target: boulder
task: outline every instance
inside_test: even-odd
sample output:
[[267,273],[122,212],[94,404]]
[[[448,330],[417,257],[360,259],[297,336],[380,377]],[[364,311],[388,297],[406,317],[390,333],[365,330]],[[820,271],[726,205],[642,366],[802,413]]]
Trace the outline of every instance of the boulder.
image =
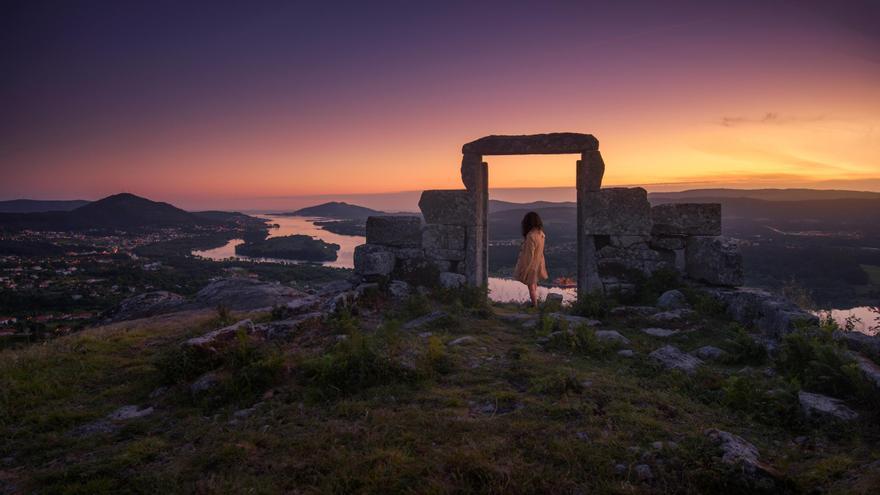
[[748,327],[754,327],[761,331],[766,337],[778,338],[789,333],[804,324],[814,325],[818,324],[818,319],[814,314],[804,311],[783,297],[774,295],[764,290],[752,288],[726,289],[719,289],[711,288],[704,291],[725,306],[727,314],[736,321]]
[[152,407],[143,408],[143,409],[136,405],[127,405],[119,408],[107,416],[107,419],[114,421],[123,421],[140,418],[150,415],[155,411]]
[[703,360],[715,360],[720,358],[724,356],[726,352],[719,348],[712,346],[707,345],[699,348],[691,352],[693,355]]
[[394,269],[396,258],[394,252],[385,247],[373,244],[364,244],[356,247],[354,254],[354,267],[356,272],[361,275],[368,276],[389,276]]
[[647,198],[647,192],[642,188],[606,188],[598,191],[585,193],[580,206],[583,210],[584,231],[585,235],[634,235],[645,236],[650,235],[651,227],[651,208]]
[[634,357],[635,355],[634,351],[630,349],[624,349],[617,352],[617,355],[621,357],[630,358]]
[[679,235],[716,236],[721,235],[721,205],[717,203],[705,204],[689,203],[673,204],[654,205],[651,209],[651,217],[653,222],[652,235]]
[[378,244],[388,246],[413,248],[421,245],[421,218],[417,216],[369,216],[366,222],[366,242],[369,244]]
[[688,306],[686,297],[681,291],[673,289],[665,292],[659,297],[656,304],[658,308],[667,309],[676,309],[685,308]]
[[709,237],[696,236],[688,238],[686,250],[686,272],[689,277],[712,285],[725,286],[740,286],[743,282],[743,269],[742,256],[737,242],[733,239],[722,237]]
[[701,360],[688,354],[684,353],[674,346],[668,345],[649,353],[649,357],[667,369],[675,369],[680,370],[688,374],[694,373],[698,367],[702,364]]
[[851,421],[858,418],[858,413],[849,408],[840,400],[819,394],[800,391],[798,397],[801,407],[806,416],[811,418],[824,419],[830,418],[842,421]]
[[466,235],[466,228],[461,226],[453,225],[429,224],[422,229],[421,236],[421,242],[426,256],[433,259],[450,260],[459,261],[464,259],[464,255]]
[[457,225],[462,226],[475,225],[481,220],[477,218],[476,205],[472,195],[466,190],[429,190],[423,191],[419,203],[419,207],[427,224]]
[[564,313],[555,312],[548,314],[550,318],[557,321],[564,321],[571,327],[585,326],[594,327],[601,325],[600,321],[588,318]]
[[660,328],[645,328],[640,331],[646,334],[655,337],[664,338],[676,335],[680,332],[675,330]]
[[752,444],[740,437],[731,433],[713,428],[705,431],[706,436],[712,441],[720,446],[722,453],[721,461],[726,464],[741,466],[748,473],[754,473],[765,469],[764,465],[759,461],[759,450]]
[[248,278],[236,277],[221,279],[210,283],[196,294],[191,302],[186,305],[184,309],[215,308],[219,306],[223,306],[232,310],[253,310],[272,307],[285,304],[293,299],[303,297],[304,293],[276,282],[264,282]]
[[456,289],[462,287],[466,282],[465,276],[457,273],[447,272],[442,272],[439,276],[439,283],[441,287],[449,289]]
[[399,280],[395,280],[390,283],[388,287],[388,291],[392,298],[399,300],[404,299],[409,296],[411,292],[409,284],[407,282]]
[[255,325],[254,332],[257,334],[264,335],[266,339],[286,339],[306,328],[316,328],[324,319],[325,313],[316,311],[303,314],[287,319],[259,324]]
[[247,319],[225,327],[204,334],[200,336],[188,339],[182,344],[187,347],[214,353],[226,346],[235,341],[236,337],[239,332],[243,332],[249,335],[254,333],[255,327],[251,320]]
[[854,358],[860,371],[861,371],[863,375],[879,389],[880,389],[880,366],[864,356],[855,353],[852,357]]
[[880,358],[880,334],[870,335],[855,331],[846,332],[837,330],[834,334],[835,339],[841,341],[852,351],[864,353],[868,355]]
[[599,330],[595,332],[596,337],[600,340],[613,342],[618,343],[625,345],[629,344],[631,342],[625,336],[614,330]]

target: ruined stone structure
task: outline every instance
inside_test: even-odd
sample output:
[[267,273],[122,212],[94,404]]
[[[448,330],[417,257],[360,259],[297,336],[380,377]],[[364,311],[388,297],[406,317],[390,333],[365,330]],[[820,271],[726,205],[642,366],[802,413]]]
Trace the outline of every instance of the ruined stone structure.
[[483,158],[494,155],[558,154],[579,154],[581,159],[576,161],[578,294],[632,290],[637,273],[646,276],[662,268],[676,269],[694,279],[714,285],[735,286],[742,284],[742,264],[738,248],[732,240],[721,238],[721,212],[719,204],[668,204],[651,207],[644,188],[601,188],[605,165],[598,148],[598,140],[591,135],[571,132],[520,136],[487,136],[464,145],[460,173],[465,190],[425,190],[418,204],[423,216],[396,216],[370,217],[367,222],[367,243],[355,249],[355,270],[366,279],[388,277],[425,285],[438,283],[445,286],[486,285],[488,281],[488,165]]

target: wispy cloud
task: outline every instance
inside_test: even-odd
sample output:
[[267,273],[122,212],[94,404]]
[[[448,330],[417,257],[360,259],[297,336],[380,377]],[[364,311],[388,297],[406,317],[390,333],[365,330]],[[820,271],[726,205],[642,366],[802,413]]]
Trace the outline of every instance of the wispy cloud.
[[779,125],[804,123],[821,122],[827,118],[823,115],[811,117],[784,115],[774,112],[768,112],[760,117],[724,116],[721,120],[721,126],[730,127],[749,124],[768,124]]

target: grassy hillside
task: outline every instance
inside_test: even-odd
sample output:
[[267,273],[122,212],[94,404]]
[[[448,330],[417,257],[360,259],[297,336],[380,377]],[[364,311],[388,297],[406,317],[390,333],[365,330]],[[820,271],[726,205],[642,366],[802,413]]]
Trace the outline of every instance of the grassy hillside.
[[[798,373],[803,363],[791,358],[771,360],[749,343],[742,329],[715,315],[711,305],[692,294],[697,313],[677,325],[682,333],[662,340],[639,331],[652,324],[633,311],[603,315],[601,328],[615,328],[630,339],[634,357],[621,357],[617,347],[597,340],[591,327],[577,327],[571,335],[545,317],[532,329],[507,320],[518,311],[510,306],[485,307],[467,294],[439,293],[395,303],[378,293],[363,299],[356,318],[346,313],[282,341],[262,342],[243,336],[209,362],[181,352],[180,342],[247,316],[270,321],[272,314],[186,313],[92,329],[42,345],[0,354],[0,488],[11,485],[24,492],[71,493],[794,493],[818,490],[833,493],[869,493],[880,481],[880,447],[875,397],[848,387],[856,380],[841,378],[838,391],[863,417],[847,426],[807,421],[797,410],[797,383],[817,385]],[[729,357],[690,376],[656,368],[645,355],[668,342],[686,351],[711,343],[729,351]],[[741,436],[756,446],[773,476],[753,478],[719,461],[720,451],[703,432],[715,427]],[[141,418],[115,422],[102,419],[125,404],[154,410]],[[809,352],[836,353],[834,345],[815,339],[802,339],[785,344]],[[439,309],[447,314],[420,328],[406,330],[398,324]],[[190,385],[211,368],[218,384],[206,391],[194,392]]]

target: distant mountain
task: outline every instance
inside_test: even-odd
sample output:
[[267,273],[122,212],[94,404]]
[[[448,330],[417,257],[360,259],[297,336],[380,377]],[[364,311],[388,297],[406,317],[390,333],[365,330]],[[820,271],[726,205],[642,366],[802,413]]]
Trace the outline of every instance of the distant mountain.
[[714,198],[745,198],[769,201],[800,201],[823,200],[854,199],[880,199],[880,193],[876,192],[840,190],[796,189],[731,189],[719,188],[717,189],[698,189],[676,192],[650,193],[648,198],[652,201],[665,202],[689,200],[706,200]]
[[490,214],[510,210],[538,210],[546,208],[568,207],[572,208],[576,206],[576,202],[563,202],[537,201],[529,203],[519,203],[497,200],[490,200],[488,205]]
[[0,228],[46,230],[80,230],[93,229],[136,230],[169,227],[187,228],[201,226],[206,227],[232,223],[240,225],[251,224],[263,224],[262,220],[238,213],[212,211],[193,213],[185,211],[167,203],[154,201],[128,193],[120,193],[89,203],[69,211],[57,211],[34,213],[0,213]]
[[284,215],[297,216],[320,217],[342,219],[364,219],[369,216],[376,215],[385,215],[385,212],[343,202],[330,202],[300,209]]
[[42,200],[16,199],[18,200],[0,201],[0,213],[34,213],[39,212],[70,211],[80,207],[89,204],[89,201],[81,200]]

